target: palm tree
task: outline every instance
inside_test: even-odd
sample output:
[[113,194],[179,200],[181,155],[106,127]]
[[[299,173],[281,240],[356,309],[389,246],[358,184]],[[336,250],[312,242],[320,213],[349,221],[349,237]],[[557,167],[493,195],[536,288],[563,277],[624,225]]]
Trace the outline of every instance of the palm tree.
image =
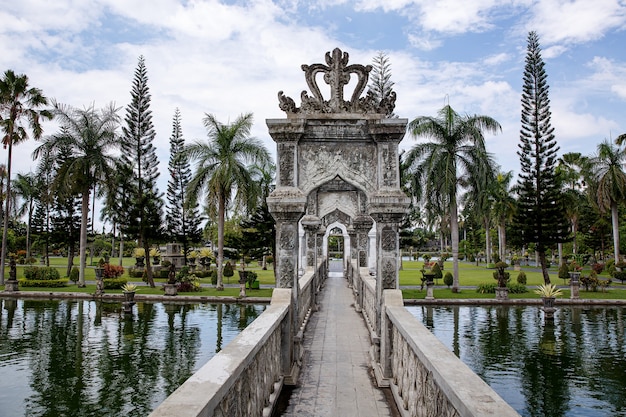
[[499,255],[501,260],[505,262],[506,236],[506,224],[511,221],[515,212],[516,201],[512,195],[511,185],[511,181],[513,177],[513,171],[509,171],[505,173],[501,172],[497,174],[490,190],[490,195],[493,202],[492,210],[496,220],[498,232],[499,245]]
[[[567,215],[571,223],[573,238],[573,246],[572,250],[573,254],[577,254],[577,241],[576,236],[578,229],[578,221],[583,204],[582,200],[584,196],[581,190],[584,186],[583,181],[583,170],[587,163],[587,158],[578,153],[565,153],[559,160],[556,171],[566,187],[564,191],[564,195]],[[559,266],[562,262],[562,243],[559,243]]]
[[223,278],[222,271],[224,251],[224,227],[226,212],[231,203],[246,205],[252,197],[257,195],[254,187],[259,185],[252,180],[250,166],[267,164],[270,158],[269,153],[260,141],[249,136],[253,121],[252,113],[239,116],[232,124],[222,124],[212,114],[207,114],[203,121],[208,133],[208,142],[202,142],[198,141],[185,147],[184,154],[188,156],[191,161],[195,161],[195,172],[189,184],[189,197],[194,198],[199,195],[202,190],[206,190],[206,199],[212,214],[216,215],[218,224],[217,289],[223,291]]
[[41,193],[37,177],[33,172],[28,174],[18,174],[16,180],[13,181],[16,193],[24,202],[18,210],[18,216],[27,215],[27,224],[26,245],[27,257],[31,257],[31,225],[36,203]]
[[466,186],[480,182],[479,178],[484,177],[494,164],[493,159],[486,151],[483,131],[497,133],[501,128],[500,123],[488,116],[470,115],[460,116],[449,105],[445,105],[438,113],[438,117],[420,116],[409,123],[408,130],[415,137],[431,137],[431,142],[418,143],[408,153],[406,159],[422,185],[421,196],[428,200],[441,197],[447,203],[450,222],[451,241],[453,260],[453,292],[459,292],[458,264],[458,254],[459,238],[457,193],[460,185]]
[[604,213],[609,210],[611,214],[613,234],[614,256],[615,262],[619,262],[619,226],[618,207],[620,203],[626,201],[626,173],[623,168],[626,161],[626,150],[620,148],[619,144],[622,143],[618,137],[617,146],[615,146],[606,140],[599,144],[596,155],[589,159],[589,179],[590,193],[594,198],[601,212]]
[[[28,78],[25,74],[17,75],[11,70],[7,70],[0,82],[0,125],[4,135],[2,139],[3,147],[8,149],[6,193],[7,197],[11,195],[11,174],[12,152],[13,145],[29,139],[28,130],[32,130],[33,137],[38,140],[43,132],[40,119],[51,119],[52,115],[50,111],[38,108],[48,105],[48,101],[41,90],[28,85]],[[8,225],[11,198],[7,198],[4,212],[2,244],[0,252],[0,284],[4,284],[4,272],[6,253]],[[23,120],[27,122],[27,127],[22,124]]]
[[64,161],[60,168],[55,182],[58,187],[64,186],[81,194],[80,265],[78,286],[85,286],[85,276],[88,218],[91,189],[97,184],[113,177],[112,168],[116,159],[108,152],[120,144],[116,132],[120,119],[113,104],[97,111],[93,106],[82,110],[58,103],[53,103],[55,116],[59,120],[61,127],[60,132],[46,138],[44,144],[40,145],[34,152],[35,158],[46,152],[53,154],[63,149],[71,149],[71,156]]

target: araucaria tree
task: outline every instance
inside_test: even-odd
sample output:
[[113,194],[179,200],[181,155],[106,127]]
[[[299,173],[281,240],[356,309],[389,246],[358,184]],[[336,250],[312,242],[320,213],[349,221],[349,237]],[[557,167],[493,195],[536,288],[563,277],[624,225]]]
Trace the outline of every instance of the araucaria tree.
[[[392,88],[394,83],[391,79],[391,65],[388,57],[385,52],[379,51],[373,59],[372,71],[371,71],[370,76],[369,91],[374,94],[375,99],[379,103],[384,99],[388,98],[392,92]],[[393,113],[387,117],[396,117]]]
[[[158,167],[158,161],[153,143],[155,136],[150,108],[151,96],[149,92],[147,71],[144,57],[140,55],[135,73],[131,95],[131,102],[127,107],[121,144],[123,164],[132,169],[132,175],[128,184],[130,188],[130,205],[123,208],[127,213],[125,224],[121,225],[124,232],[138,239],[138,245],[145,249],[145,253],[149,254],[151,241],[161,238],[163,222],[162,218],[161,199],[156,183],[159,174]],[[148,285],[155,287],[149,255],[146,259],[146,270]]]
[[3,147],[8,149],[8,157],[6,173],[6,204],[4,212],[2,243],[0,251],[0,285],[4,284],[4,276],[9,218],[11,199],[11,179],[12,151],[13,145],[29,139],[28,130],[32,130],[34,139],[39,139],[44,131],[40,123],[41,119],[52,119],[52,114],[47,110],[41,108],[47,105],[48,101],[40,89],[30,87],[28,78],[25,74],[17,75],[11,70],[7,70],[0,82],[0,129],[3,135],[2,140]]
[[554,130],[551,125],[547,78],[542,58],[537,33],[529,32],[523,82],[520,141],[518,153],[521,165],[521,171],[518,178],[518,208],[514,218],[514,222],[523,244],[535,243],[545,283],[550,283],[546,260],[546,250],[558,243],[566,241],[569,237],[569,227],[565,210],[559,177],[556,172],[558,146],[554,134]]
[[170,140],[170,152],[169,169],[170,177],[167,190],[167,207],[166,218],[167,228],[166,235],[173,241],[177,241],[183,245],[185,260],[190,243],[200,241],[202,237],[202,230],[200,226],[202,219],[199,213],[197,200],[189,198],[187,194],[187,188],[191,178],[191,168],[187,157],[183,152],[185,142],[182,132],[180,111],[176,108],[173,120],[173,128]]

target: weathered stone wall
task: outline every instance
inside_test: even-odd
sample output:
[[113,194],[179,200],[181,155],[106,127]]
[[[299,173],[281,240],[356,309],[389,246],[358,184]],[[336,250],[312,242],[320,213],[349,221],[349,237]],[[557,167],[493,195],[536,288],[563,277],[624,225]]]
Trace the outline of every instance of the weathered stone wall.
[[270,306],[229,344],[186,381],[160,405],[148,417],[208,417],[269,416],[272,409],[285,381],[286,375],[292,368],[292,357],[284,354],[291,343],[295,343],[294,354],[297,361],[301,359],[300,339],[309,316],[315,305],[317,293],[326,277],[327,261],[319,264],[317,271],[310,270],[300,279],[298,284],[301,289],[297,313],[299,326],[294,333],[299,333],[299,337],[291,334],[292,289],[275,288]]
[[517,412],[449,350],[425,327],[404,308],[400,290],[386,290],[384,299],[385,305],[382,319],[385,336],[381,343],[381,358],[386,358],[389,364],[380,364],[382,369],[390,373],[389,384],[402,415],[411,417],[434,416],[454,417],[459,416],[486,417],[491,416],[506,417],[520,416]]

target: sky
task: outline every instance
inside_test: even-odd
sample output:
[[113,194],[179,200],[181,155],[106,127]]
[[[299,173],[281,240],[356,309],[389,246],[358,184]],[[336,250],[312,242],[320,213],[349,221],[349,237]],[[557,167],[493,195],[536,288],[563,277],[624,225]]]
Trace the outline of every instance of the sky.
[[[395,114],[410,121],[419,116],[433,116],[447,103],[460,114],[490,115],[503,125],[501,134],[487,136],[487,147],[503,170],[519,172],[518,146],[519,142],[522,78],[529,30],[538,33],[550,89],[552,123],[561,154],[572,151],[592,156],[600,142],[626,132],[626,0],[326,0],[314,1],[292,0],[19,0],[4,0],[0,12],[0,69],[28,75],[31,86],[40,88],[47,97],[75,107],[104,107],[113,101],[124,118],[139,56],[145,57],[161,175],[158,189],[166,191],[169,145],[175,108],[181,109],[183,134],[187,142],[207,139],[202,119],[209,112],[224,124],[247,112],[255,114],[252,135],[262,140],[274,156],[276,146],[267,132],[266,119],[286,117],[278,106],[277,92],[282,90],[299,104],[300,91],[307,89],[301,64],[324,63],[324,54],[337,47],[350,54],[350,64],[370,64],[380,50],[388,56],[397,99]],[[13,173],[26,173],[36,168],[31,156],[38,143],[32,139],[14,147]],[[44,135],[54,134],[59,127],[53,122],[46,122]],[[401,143],[401,149],[409,149],[417,140],[407,135]],[[0,149],[0,163],[6,163],[6,150]],[[329,90],[321,87],[327,98]]]

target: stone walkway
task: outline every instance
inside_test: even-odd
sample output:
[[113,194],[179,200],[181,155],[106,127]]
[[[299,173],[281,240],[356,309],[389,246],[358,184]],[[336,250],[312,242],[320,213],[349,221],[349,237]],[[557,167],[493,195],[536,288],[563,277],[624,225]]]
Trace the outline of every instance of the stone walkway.
[[386,399],[384,391],[376,387],[369,363],[370,338],[362,317],[354,310],[352,290],[347,287],[347,281],[343,278],[342,273],[331,272],[326,284],[319,297],[320,310],[312,314],[304,336],[305,357],[298,384],[293,390],[285,411],[280,415],[291,417],[359,417],[398,416],[395,405],[390,406]]

